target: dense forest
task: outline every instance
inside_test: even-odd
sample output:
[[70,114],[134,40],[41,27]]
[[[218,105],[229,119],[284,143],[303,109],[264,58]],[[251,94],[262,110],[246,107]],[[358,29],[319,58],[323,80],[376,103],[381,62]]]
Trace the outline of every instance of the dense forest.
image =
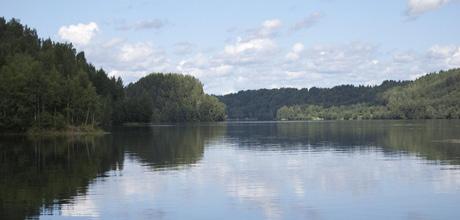
[[364,86],[342,85],[331,88],[318,88],[314,87],[309,89],[305,88],[304,89],[288,88],[251,90],[243,91],[218,97],[227,107],[227,114],[229,119],[252,120],[272,120],[276,119],[278,109],[284,106],[303,105],[315,105],[325,107],[348,105],[353,105],[363,103],[367,103],[373,105],[379,105],[383,104],[383,99],[382,94],[389,89],[407,84],[407,81],[384,81],[381,85],[375,86]]
[[277,112],[277,120],[358,120],[381,119],[390,119],[392,118],[388,110],[385,106],[378,105],[360,104],[356,104],[352,105],[343,105],[339,106],[325,107],[317,105],[304,105],[284,106],[280,108]]
[[406,119],[460,119],[460,69],[452,69],[447,71],[441,71],[437,73],[430,73],[416,80],[405,86],[396,87],[384,93],[385,104],[395,118]]
[[412,82],[402,85],[396,86],[378,95],[380,103],[364,102],[360,104],[350,105],[324,106],[314,105],[301,105],[283,106],[277,112],[277,120],[325,120],[374,119],[460,119],[460,69],[453,69],[448,71],[441,71],[438,73],[430,73]]
[[56,43],[48,39],[43,40],[38,37],[36,31],[20,24],[18,20],[13,19],[7,22],[4,18],[0,18],[0,130],[7,131],[23,131],[33,128],[47,129],[54,128],[59,129],[69,126],[80,126],[109,125],[112,120],[112,112],[117,102],[123,98],[123,85],[120,78],[109,77],[102,69],[97,69],[86,61],[84,52],[77,53],[71,44],[61,43]]
[[78,52],[71,44],[54,42],[49,39],[40,39],[35,30],[23,25],[16,18],[8,21],[0,16],[0,132],[19,132],[35,130],[60,130],[74,128],[79,131],[92,130],[97,127],[105,127],[117,123],[131,122],[172,121],[179,121],[224,120],[224,106],[215,98],[204,94],[201,83],[194,78],[188,76],[169,74],[156,74],[148,76],[135,83],[124,88],[121,78],[109,77],[104,70],[98,69],[87,61],[83,52]]
[[225,105],[216,98],[212,96],[205,94],[201,82],[192,76],[176,74],[165,74],[158,73],[148,75],[142,78],[135,83],[129,84],[126,88],[126,97],[119,109],[117,109],[117,120],[128,122],[175,122],[198,121],[221,121],[225,119]]

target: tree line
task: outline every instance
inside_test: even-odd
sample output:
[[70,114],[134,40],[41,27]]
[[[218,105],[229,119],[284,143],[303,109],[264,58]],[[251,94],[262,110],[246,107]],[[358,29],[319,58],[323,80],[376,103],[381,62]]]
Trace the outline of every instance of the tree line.
[[98,69],[86,60],[84,52],[77,52],[72,44],[53,42],[52,40],[39,38],[35,30],[23,25],[16,19],[6,20],[0,16],[0,131],[7,132],[21,132],[31,130],[60,130],[66,128],[77,128],[81,130],[90,130],[97,127],[105,127],[115,124],[133,121],[149,122],[154,121],[180,121],[223,120],[225,116],[224,106],[215,98],[204,94],[201,83],[197,79],[188,76],[169,74],[154,74],[124,88],[122,78],[109,77],[103,69]]
[[428,74],[404,85],[399,85],[385,91],[379,95],[380,103],[373,103],[371,102],[352,105],[322,106],[314,105],[300,105],[284,106],[277,110],[277,120],[349,120],[372,119],[460,119],[460,69],[447,70]]
[[227,106],[227,114],[229,119],[250,120],[276,120],[278,110],[284,106],[307,105],[314,105],[323,107],[342,106],[348,106],[363,103],[367,103],[373,105],[382,105],[384,101],[382,98],[382,93],[394,87],[405,85],[409,81],[385,81],[381,84],[376,86],[364,86],[344,85],[336,86],[332,88],[318,88],[316,87],[299,89],[293,88],[267,89],[251,90],[242,91],[217,97]]

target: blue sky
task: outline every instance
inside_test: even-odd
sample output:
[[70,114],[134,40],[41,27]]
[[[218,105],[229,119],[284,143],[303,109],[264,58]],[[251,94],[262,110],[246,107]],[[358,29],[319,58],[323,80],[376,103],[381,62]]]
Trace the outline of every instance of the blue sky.
[[78,50],[83,50],[90,62],[105,69],[110,75],[121,76],[127,84],[151,72],[174,72],[194,75],[202,81],[207,93],[222,94],[247,89],[290,87],[328,87],[340,84],[377,84],[386,79],[413,79],[425,73],[445,69],[460,67],[460,0],[389,0],[385,1],[357,0],[264,1],[260,0],[250,1],[235,0],[231,1],[210,0],[194,1],[110,1],[106,0],[90,1],[46,1],[0,0],[0,16],[20,19],[22,23],[37,29],[39,36],[63,42],[72,42]]

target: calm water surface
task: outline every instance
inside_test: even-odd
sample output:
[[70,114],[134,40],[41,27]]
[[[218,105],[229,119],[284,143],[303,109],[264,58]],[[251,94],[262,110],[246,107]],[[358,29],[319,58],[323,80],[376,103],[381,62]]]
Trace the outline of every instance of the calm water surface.
[[0,219],[233,219],[460,219],[460,121],[345,121],[341,122],[317,122],[215,123],[184,125],[116,128],[111,134],[102,137],[50,138],[0,137]]

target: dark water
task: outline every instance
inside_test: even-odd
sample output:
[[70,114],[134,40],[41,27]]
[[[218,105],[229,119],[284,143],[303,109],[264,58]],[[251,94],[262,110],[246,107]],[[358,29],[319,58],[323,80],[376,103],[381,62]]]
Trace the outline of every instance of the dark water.
[[460,121],[352,121],[346,122],[224,123],[187,125],[117,128],[112,134],[101,137],[51,138],[0,137],[0,219],[216,219],[460,219]]

